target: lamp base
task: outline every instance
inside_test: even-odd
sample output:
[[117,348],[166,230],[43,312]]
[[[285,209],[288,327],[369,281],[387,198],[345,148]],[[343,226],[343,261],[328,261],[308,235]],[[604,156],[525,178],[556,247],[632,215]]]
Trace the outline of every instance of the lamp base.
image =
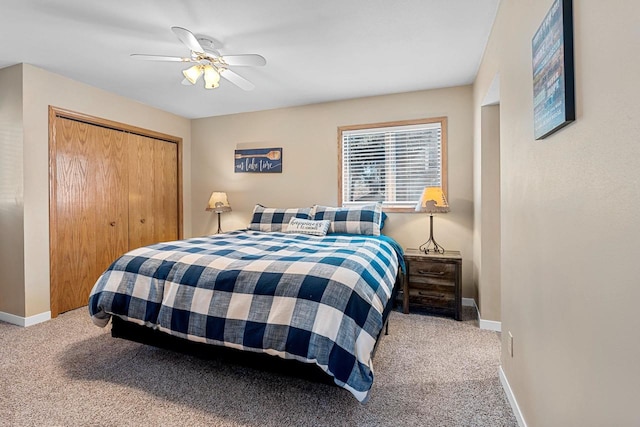
[[[430,235],[428,241],[420,245],[418,249],[426,254],[432,253],[436,253],[443,254],[446,250],[436,242],[433,236],[433,213],[430,216]],[[430,247],[433,246],[433,248]]]
[[[426,254],[433,253],[437,253],[442,254],[446,251],[445,250],[442,246],[438,245],[436,241],[432,238],[431,237],[428,241],[421,245],[418,249]],[[433,245],[433,248],[430,248],[431,245]]]
[[220,216],[221,212],[217,212],[218,220],[218,225],[217,234],[223,233],[222,232],[220,218]]

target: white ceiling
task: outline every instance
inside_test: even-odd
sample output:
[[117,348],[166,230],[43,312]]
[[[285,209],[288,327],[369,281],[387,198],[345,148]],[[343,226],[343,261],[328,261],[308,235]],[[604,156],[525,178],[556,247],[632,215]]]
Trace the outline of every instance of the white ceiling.
[[[308,104],[345,99],[469,84],[474,81],[500,0],[139,0],[0,0],[0,68],[19,63],[26,63],[188,118],[195,118]],[[201,85],[183,87],[181,70],[187,67],[183,63],[136,61],[128,56],[133,53],[188,56],[189,52],[171,30],[171,26],[180,26],[219,42],[221,54],[258,53],[267,59],[266,67],[231,67],[234,71],[254,83],[256,88],[248,93],[223,79],[218,89],[207,90]]]

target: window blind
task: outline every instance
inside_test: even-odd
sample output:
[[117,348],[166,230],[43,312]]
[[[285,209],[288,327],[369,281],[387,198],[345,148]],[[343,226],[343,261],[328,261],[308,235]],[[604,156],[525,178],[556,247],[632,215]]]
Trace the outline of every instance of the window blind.
[[341,140],[342,170],[342,204],[378,201],[388,206],[401,207],[412,207],[417,203],[425,186],[442,186],[442,166],[443,162],[442,141],[442,122],[422,124],[342,131]]

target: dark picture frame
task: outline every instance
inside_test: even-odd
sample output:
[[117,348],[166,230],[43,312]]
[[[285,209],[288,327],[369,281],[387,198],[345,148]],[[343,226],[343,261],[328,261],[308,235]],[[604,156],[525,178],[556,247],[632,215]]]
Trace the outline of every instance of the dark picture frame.
[[536,140],[542,139],[557,131],[575,120],[575,90],[572,0],[555,0],[532,40],[533,96],[534,126],[534,135]]

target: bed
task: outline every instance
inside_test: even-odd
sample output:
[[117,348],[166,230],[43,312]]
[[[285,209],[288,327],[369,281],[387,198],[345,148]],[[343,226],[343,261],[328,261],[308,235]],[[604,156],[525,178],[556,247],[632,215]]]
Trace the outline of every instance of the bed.
[[336,226],[330,234],[317,236],[304,233],[250,229],[153,245],[133,250],[116,260],[96,282],[89,299],[89,310],[93,323],[104,328],[113,316],[113,335],[153,344],[162,336],[203,346],[220,346],[252,353],[259,353],[317,366],[337,385],[349,391],[361,402],[367,402],[374,376],[372,358],[397,292],[402,262],[402,251],[397,243],[386,236],[343,233]]

